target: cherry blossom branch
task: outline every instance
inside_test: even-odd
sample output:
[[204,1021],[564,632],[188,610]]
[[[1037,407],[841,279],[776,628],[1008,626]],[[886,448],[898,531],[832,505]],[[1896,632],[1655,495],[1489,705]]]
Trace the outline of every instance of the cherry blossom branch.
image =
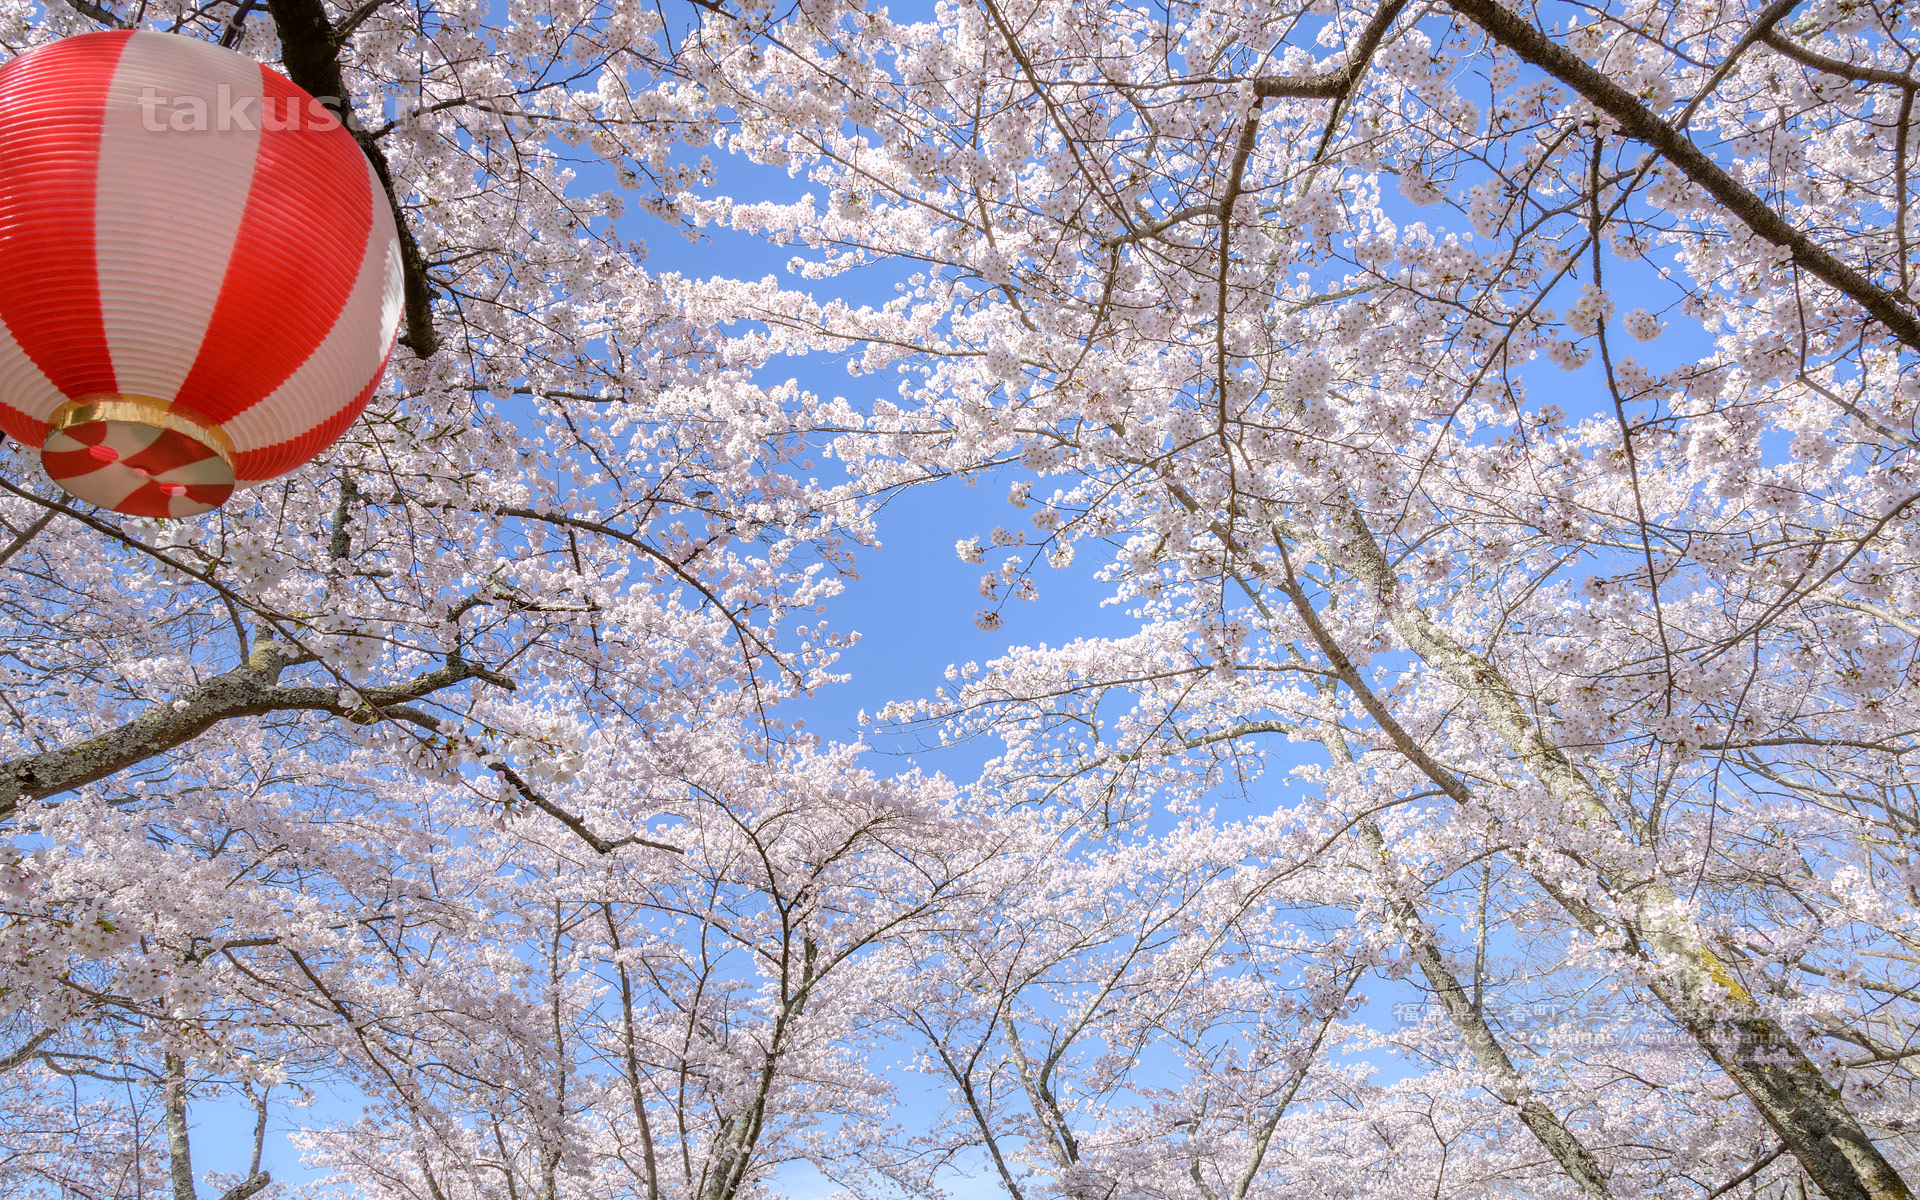
[[320,687],[281,687],[277,681],[287,668],[314,660],[269,640],[258,645],[246,661],[210,679],[176,700],[153,705],[120,727],[73,744],[0,763],[0,820],[10,816],[20,802],[40,799],[92,783],[189,742],[223,721],[284,711],[319,711],[364,723],[377,718],[382,709],[420,698],[468,680],[479,679],[508,691],[517,690],[512,679],[454,656],[442,668],[395,686],[360,689],[354,702],[344,702],[340,690]]
[[[1727,53],[1677,117],[1671,123],[1676,130],[1685,129],[1698,108],[1732,72],[1743,54],[1755,44],[1768,36],[1775,28],[1803,0],[1774,0],[1755,19],[1739,40]],[[1598,196],[1596,187],[1593,199],[1597,204]]]
[[[1496,1095],[1516,1110],[1520,1120],[1583,1192],[1597,1200],[1610,1196],[1608,1174],[1595,1155],[1559,1117],[1535,1095],[1489,1025],[1477,997],[1471,997],[1442,957],[1435,935],[1416,905],[1386,877],[1394,864],[1383,832],[1370,816],[1356,823],[1357,834],[1371,859],[1379,865],[1389,907],[1415,960],[1446,1015],[1460,1032],[1477,1064],[1497,1081]],[[1330,720],[1320,722],[1319,738],[1337,767],[1354,768],[1355,762],[1346,733]]]
[[219,1200],[246,1200],[272,1183],[272,1174],[266,1171],[256,1171],[255,1173],[223,1194]]
[[[1874,1145],[1847,1104],[1800,1047],[1712,952],[1667,911],[1675,898],[1662,884],[1636,886],[1632,902],[1639,911],[1630,927],[1613,917],[1600,920],[1596,927],[1616,926],[1660,955],[1659,971],[1646,982],[1791,1148],[1806,1171],[1829,1196],[1849,1200],[1907,1200],[1911,1195],[1904,1180]],[[1495,732],[1554,798],[1584,813],[1593,829],[1617,826],[1600,795],[1562,748],[1550,739],[1491,660],[1471,652],[1418,606],[1401,597],[1398,578],[1357,509],[1348,505],[1346,535],[1337,549],[1321,540],[1322,551],[1337,556],[1379,600],[1392,626],[1412,651],[1470,695]],[[1564,906],[1573,898],[1562,888],[1548,886]]]
[[1394,21],[1405,8],[1406,0],[1389,0],[1374,15],[1353,45],[1346,66],[1312,76],[1255,76],[1252,81],[1255,97],[1263,98],[1342,99],[1351,93]]
[[[1340,1011],[1339,1004],[1329,1005],[1297,1067],[1293,1072],[1282,1095],[1276,1100],[1254,1136],[1245,1165],[1233,1182],[1229,1192],[1229,1200],[1245,1200],[1267,1156],[1274,1133],[1308,1077],[1329,1031]],[[1363,973],[1356,969],[1349,972],[1341,997],[1343,1001]]]
[[[1230,221],[1233,205],[1240,195],[1245,168],[1254,147],[1260,116],[1260,101],[1271,98],[1326,99],[1345,101],[1350,95],[1397,16],[1404,9],[1406,0],[1391,0],[1377,11],[1352,47],[1346,66],[1312,76],[1257,76],[1247,81],[1223,77],[1218,83],[1250,82],[1256,102],[1245,120],[1229,174],[1226,192],[1219,202],[1190,206],[1099,244],[1104,249],[1153,237],[1184,221],[1203,216],[1213,216],[1222,222],[1222,272],[1226,272],[1226,223]],[[1339,105],[1328,117],[1326,137],[1330,137],[1339,112]],[[1208,81],[1182,80],[1180,86]]]
[[1220,202],[1218,253],[1219,265],[1216,282],[1216,301],[1214,319],[1215,378],[1217,430],[1230,489],[1236,491],[1234,454],[1229,431],[1229,378],[1227,336],[1232,260],[1230,249],[1233,209],[1242,194],[1245,170],[1257,143],[1261,102],[1258,98],[1245,118]]
[[[971,1060],[964,1073],[953,1060],[946,1046],[935,1040],[935,1051],[960,1090],[982,1140],[995,1166],[997,1174],[1012,1200],[1025,1200],[1025,1196],[1007,1162],[1000,1145],[1000,1140],[991,1126],[978,1096],[978,1090],[973,1078]],[[921,1020],[916,1022],[933,1041],[931,1030]],[[978,1058],[979,1049],[973,1057]]]
[[1856,64],[1833,58],[1791,41],[1774,29],[1770,28],[1761,35],[1761,41],[1784,56],[1814,70],[1843,77],[1858,82],[1868,82],[1895,86],[1911,91],[1920,88],[1920,78],[1866,64]]
[[1826,387],[1803,371],[1796,377],[1800,383],[1835,405],[1878,434],[1910,449],[1920,450],[1920,439],[1893,429],[1871,413]]
[[20,1046],[4,1055],[0,1055],[0,1075],[3,1075],[40,1056],[39,1047],[56,1036],[56,1030],[48,1028],[37,1032]]
[[677,578],[700,593],[729,623],[734,629],[755,695],[759,693],[757,677],[752,666],[752,657],[755,651],[767,657],[797,686],[804,686],[804,677],[779,654],[776,648],[744,621],[703,581],[688,568],[687,562],[677,561],[640,537],[596,521],[567,514],[516,507],[504,507],[497,510],[500,514],[596,532],[630,546],[663,565]]
[[[1665,913],[1673,894],[1661,885],[1637,887],[1639,917],[1629,924],[1602,914],[1545,873],[1534,870],[1536,881],[1592,933],[1612,928],[1628,935],[1630,945],[1661,952],[1665,974],[1647,980],[1653,991],[1749,1097],[1829,1194],[1872,1200],[1905,1200],[1905,1184],[1872,1144],[1841,1097],[1822,1080],[1816,1067],[1716,957]],[[1415,653],[1460,685],[1491,720],[1497,732],[1557,799],[1585,810],[1595,829],[1614,825],[1612,814],[1562,750],[1548,740],[1489,659],[1468,652],[1420,608],[1398,597],[1398,578],[1353,502],[1345,505],[1346,535],[1338,549],[1311,531],[1278,522],[1274,531],[1286,577],[1280,584],[1319,647],[1397,748],[1456,800],[1471,799],[1465,784],[1433,760],[1366,684],[1308,600],[1286,553],[1289,536],[1313,544],[1323,556],[1341,559],[1379,599],[1396,631]],[[1209,525],[1228,550],[1246,557],[1232,531],[1209,517]],[[1196,500],[1169,478],[1168,490],[1191,513],[1202,515]],[[1616,900],[1627,898],[1614,880],[1602,879]]]
[[1788,1150],[1787,1144],[1782,1142],[1723,1184],[1708,1192],[1704,1200],[1712,1200],[1731,1191],[1752,1178]]
[[643,1093],[635,1027],[632,982],[627,966],[620,956],[622,945],[611,904],[603,901],[599,906],[606,925],[619,985],[622,1025],[622,1052],[631,1110],[640,1135],[647,1200],[661,1200],[660,1175],[652,1128]]
[[606,855],[628,845],[638,845],[671,853],[684,855],[685,851],[677,846],[633,835],[612,839],[607,839],[595,834],[585,822],[554,803],[536,789],[512,767],[502,762],[489,764],[489,768],[497,774],[528,802],[559,821],[583,840],[599,854]]
[[[263,607],[221,581],[213,574],[182,561],[162,549],[132,536],[120,527],[89,512],[37,494],[0,477],[0,488],[57,514],[66,516],[109,539],[150,558],[169,570],[175,571],[207,587],[220,597],[234,621],[240,646],[245,649],[248,639],[237,613],[243,607],[265,622],[276,636],[291,645],[310,660],[319,659],[302,642],[281,613]],[[352,686],[343,679],[343,686]]]
[[[982,8],[987,12],[1008,50],[1019,66],[1033,94],[1048,112],[1051,121],[1061,135],[1062,143],[1073,157],[1081,176],[1097,189],[1106,176],[1104,172],[1090,169],[1081,157],[1081,139],[1076,136],[1072,122],[1060,111],[1049,87],[1041,79],[1019,39],[994,0],[980,0]],[[1116,202],[1112,196],[1103,194],[1102,198],[1111,212],[1124,214],[1124,206]]]
[[1567,85],[1615,121],[1626,135],[1650,146],[1757,235],[1790,252],[1793,261],[1861,306],[1907,346],[1920,352],[1920,320],[1909,301],[1873,281],[1801,232],[1672,126],[1650,111],[1622,86],[1546,36],[1530,22],[1493,0],[1447,0],[1448,5],[1486,31],[1495,41]]
[[5,547],[0,553],[0,565],[4,565],[31,542],[50,522],[56,514],[53,509],[46,509]]
[[[438,732],[440,720],[406,703],[474,678],[511,692],[518,689],[513,679],[451,655],[446,667],[398,686],[360,689],[353,704],[342,703],[338,690],[315,687],[279,687],[276,680],[289,667],[312,660],[266,641],[242,664],[211,679],[182,698],[151,707],[120,728],[59,749],[0,763],[0,820],[12,814],[21,800],[35,800],[91,783],[192,740],[222,721],[283,711],[321,711],[363,724],[391,716]],[[565,825],[601,855],[634,844],[679,854],[681,848],[637,836],[606,840],[534,788],[513,769],[502,764],[490,767],[530,803]]]

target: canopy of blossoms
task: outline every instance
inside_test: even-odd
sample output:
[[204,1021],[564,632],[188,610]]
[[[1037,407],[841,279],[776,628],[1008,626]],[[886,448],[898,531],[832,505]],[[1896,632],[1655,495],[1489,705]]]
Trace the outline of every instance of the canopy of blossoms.
[[[313,464],[186,521],[124,517],[68,499],[9,445],[0,495],[0,1187],[24,1197],[291,1197],[266,1130],[290,1128],[319,1189],[386,1200],[991,1195],[1017,1200],[1273,1200],[1384,1195],[1910,1198],[1920,1165],[1920,687],[1920,267],[1909,230],[1920,37],[1890,0],[1612,3],[948,0],[908,13],[841,0],[154,3],[0,0],[0,41],[11,54],[84,30],[135,26],[230,44],[349,108],[397,217],[407,291],[400,346],[364,417]],[[866,741],[834,742],[802,729],[796,706],[847,681],[839,657],[859,632],[834,618],[893,497],[971,484],[982,630],[1053,589],[1099,593],[1123,632],[1005,648],[877,709]],[[754,245],[697,273],[649,268],[645,243],[685,237]],[[989,747],[979,771],[877,752],[945,741]],[[852,372],[824,394],[800,356]],[[259,1129],[215,1139],[210,1112]]]

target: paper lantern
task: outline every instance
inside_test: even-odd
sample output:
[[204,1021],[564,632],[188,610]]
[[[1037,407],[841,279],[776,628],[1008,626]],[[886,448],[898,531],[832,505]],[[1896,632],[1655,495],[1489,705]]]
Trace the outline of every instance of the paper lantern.
[[400,252],[389,204],[363,152],[334,114],[281,75],[233,51],[175,34],[115,31],[69,37],[0,65],[0,429],[40,452],[49,476],[77,498],[133,515],[182,517],[216,508],[236,490],[295,469],[337,439],[362,410],[383,374],[403,302]]

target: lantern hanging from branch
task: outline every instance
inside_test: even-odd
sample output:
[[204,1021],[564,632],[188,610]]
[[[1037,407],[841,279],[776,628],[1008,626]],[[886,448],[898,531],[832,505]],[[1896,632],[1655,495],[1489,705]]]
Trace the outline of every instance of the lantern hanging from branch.
[[358,143],[333,112],[285,78],[238,53],[183,36],[120,30],[69,37],[0,65],[0,429],[40,452],[49,476],[76,497],[129,514],[182,517],[216,508],[236,490],[300,467],[338,438],[362,410],[384,372],[402,305],[401,253],[387,197]]

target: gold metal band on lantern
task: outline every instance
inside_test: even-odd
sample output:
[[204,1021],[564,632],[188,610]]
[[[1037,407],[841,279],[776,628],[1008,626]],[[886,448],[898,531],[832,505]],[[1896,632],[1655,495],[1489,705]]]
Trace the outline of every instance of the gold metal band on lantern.
[[118,421],[171,430],[192,439],[211,450],[231,469],[237,456],[233,441],[218,427],[206,424],[176,409],[167,401],[135,394],[106,393],[86,396],[64,404],[54,412],[48,424],[48,435],[81,424],[100,421]]

